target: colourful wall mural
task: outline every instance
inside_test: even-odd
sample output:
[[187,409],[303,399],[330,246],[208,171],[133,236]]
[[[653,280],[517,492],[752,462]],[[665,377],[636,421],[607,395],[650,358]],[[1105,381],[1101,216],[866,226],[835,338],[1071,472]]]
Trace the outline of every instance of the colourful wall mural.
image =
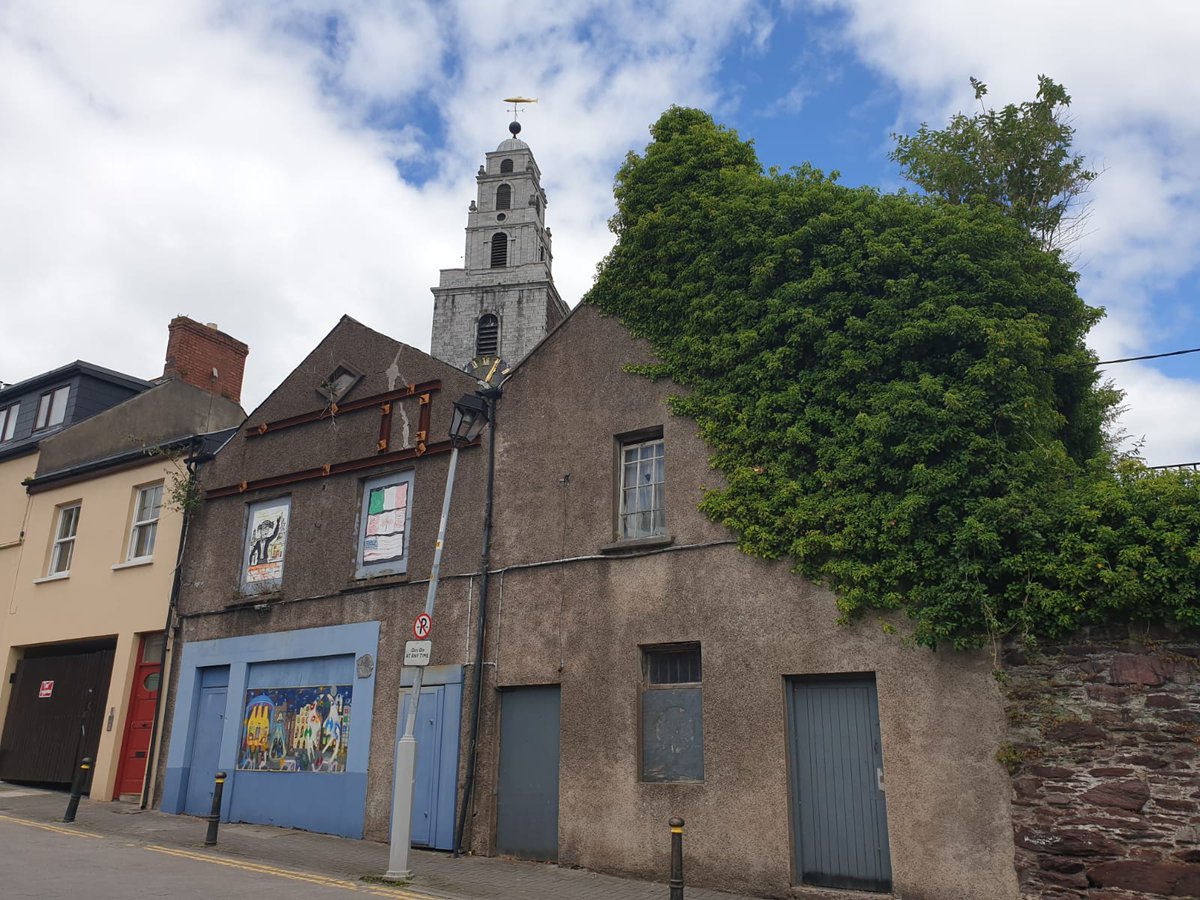
[[341,773],[345,771],[350,725],[352,685],[259,688],[246,690],[242,742],[237,769],[253,771]]

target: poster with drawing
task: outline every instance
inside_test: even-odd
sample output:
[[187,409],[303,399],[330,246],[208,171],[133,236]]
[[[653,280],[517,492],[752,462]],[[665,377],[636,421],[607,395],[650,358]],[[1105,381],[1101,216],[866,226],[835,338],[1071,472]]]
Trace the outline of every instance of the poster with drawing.
[[285,502],[253,508],[247,538],[247,565],[244,582],[251,584],[277,582],[281,579],[283,563],[286,546],[290,505]]
[[346,771],[351,709],[352,684],[301,687],[253,688],[246,691],[242,739],[237,768],[246,771],[341,773]]
[[366,532],[363,541],[362,565],[373,564],[401,558],[404,554],[405,527],[407,519],[408,481],[402,481],[395,484],[380,486],[370,490],[367,505]]

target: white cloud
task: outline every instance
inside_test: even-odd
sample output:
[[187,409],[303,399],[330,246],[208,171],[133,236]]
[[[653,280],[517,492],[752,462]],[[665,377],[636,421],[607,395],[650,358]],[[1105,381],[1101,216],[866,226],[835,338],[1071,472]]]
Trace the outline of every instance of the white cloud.
[[[0,345],[0,378],[14,382],[77,357],[149,378],[161,371],[168,319],[179,313],[214,322],[251,345],[244,401],[252,408],[345,312],[415,346],[427,347],[437,269],[459,266],[466,212],[481,155],[507,136],[502,98],[516,91],[541,98],[522,118],[551,195],[548,222],[555,233],[555,276],[564,298],[574,303],[590,285],[596,264],[608,248],[612,175],[627,149],[645,145],[648,125],[671,102],[713,104],[711,77],[732,38],[762,39],[768,24],[750,0],[722,4],[593,2],[534,8],[526,2],[436,3],[297,0],[263,6],[196,0],[131,6],[46,0],[25,0],[0,7],[0,154],[0,291],[8,314]],[[439,111],[441,122],[417,116],[416,109]]]
[[[1077,247],[1083,297],[1109,310],[1109,318],[1091,337],[1103,359],[1175,348],[1175,339],[1151,301],[1151,291],[1166,288],[1200,269],[1200,170],[1194,165],[1194,149],[1200,136],[1200,83],[1191,72],[1196,47],[1200,44],[1200,6],[1166,0],[1130,4],[1119,0],[1056,2],[1016,0],[990,4],[949,3],[944,0],[810,0],[813,7],[846,13],[844,37],[861,59],[899,86],[902,106],[896,129],[906,131],[922,121],[938,124],[951,112],[975,107],[967,76],[976,76],[989,85],[988,102],[998,105],[1030,98],[1036,89],[1036,75],[1045,74],[1066,86],[1071,95],[1077,148],[1104,171],[1091,190],[1091,217]],[[1180,408],[1197,409],[1200,383],[1117,366],[1111,373],[1127,392],[1126,430],[1146,434],[1145,454],[1152,463],[1200,459],[1200,435],[1174,428]],[[1167,399],[1191,405],[1171,408]]]

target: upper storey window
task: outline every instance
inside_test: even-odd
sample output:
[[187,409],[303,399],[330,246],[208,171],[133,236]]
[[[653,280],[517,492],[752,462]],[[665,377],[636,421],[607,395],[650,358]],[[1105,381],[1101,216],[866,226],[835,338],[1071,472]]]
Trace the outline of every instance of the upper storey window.
[[496,197],[496,204],[495,208],[498,210],[506,210],[511,208],[511,204],[512,190],[510,185],[506,184],[502,184],[497,188]]
[[14,437],[17,418],[20,406],[19,403],[15,403],[5,408],[0,409],[0,442],[10,441]]
[[507,237],[503,232],[494,234],[491,240],[491,252],[490,267],[503,267],[507,266],[508,248],[508,242]]
[[35,431],[42,430],[60,424],[64,421],[67,402],[70,386],[63,386],[42,394],[40,399],[34,426]]
[[514,171],[513,159],[509,158],[501,161],[500,168],[500,173],[510,173]]
[[489,313],[480,317],[477,324],[476,356],[494,356],[498,354],[498,334],[499,324],[497,315]]
[[634,442],[624,442],[621,446],[621,483],[619,517],[619,537],[626,540],[666,535],[665,504],[664,440],[659,436],[653,439]]

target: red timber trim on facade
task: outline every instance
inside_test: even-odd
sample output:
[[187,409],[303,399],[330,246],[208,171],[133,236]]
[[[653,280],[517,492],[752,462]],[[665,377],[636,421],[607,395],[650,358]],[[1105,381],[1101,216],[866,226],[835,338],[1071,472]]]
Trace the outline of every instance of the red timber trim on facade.
[[[428,382],[407,385],[400,389],[370,396],[341,405],[334,403],[316,410],[290,417],[245,428],[244,432],[249,439],[333,417],[378,406],[382,416],[390,425],[391,403],[420,393],[422,428],[427,429],[429,395],[442,389],[440,379]],[[381,427],[381,442],[387,438]]]
[[[453,447],[452,441],[448,440],[430,445],[423,445],[390,453],[316,467],[299,471],[212,489],[204,492],[205,499],[213,499],[261,489],[288,485],[370,468],[384,464],[418,458],[422,456],[449,452]],[[481,438],[463,446],[474,447],[481,445]]]
[[[324,408],[244,429],[247,439],[255,438],[336,416],[378,407],[381,415],[380,432],[374,455],[273,476],[214,488],[204,492],[205,499],[214,499],[267,488],[278,487],[361,470],[385,464],[415,459],[425,455],[449,452],[454,446],[449,439],[431,445],[427,443],[430,424],[432,394],[441,390],[441,382],[437,380],[418,384],[409,384],[404,388],[360,399],[344,405],[331,404]],[[389,452],[388,447],[393,403],[416,395],[421,409],[415,447]],[[482,440],[478,438],[467,446],[479,446]]]

